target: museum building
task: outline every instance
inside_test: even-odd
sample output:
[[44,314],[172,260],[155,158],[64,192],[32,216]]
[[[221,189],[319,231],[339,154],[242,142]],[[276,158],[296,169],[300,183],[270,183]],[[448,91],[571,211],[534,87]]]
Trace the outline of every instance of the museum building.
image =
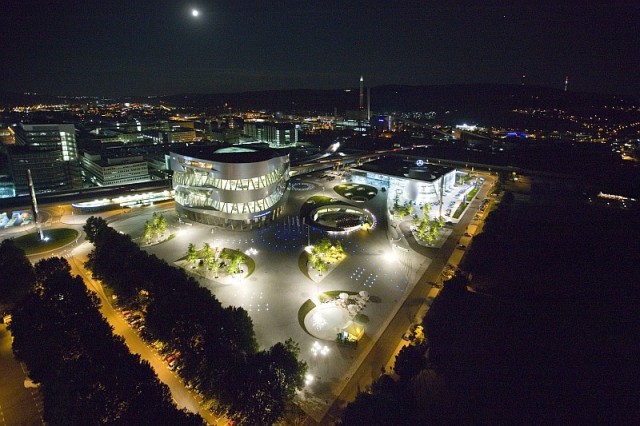
[[437,202],[444,194],[452,190],[455,184],[457,169],[431,163],[423,159],[416,160],[405,156],[392,156],[387,157],[363,164],[352,168],[352,182],[361,183],[388,189],[388,196],[390,205],[397,198],[400,204],[407,202],[418,204]]
[[170,167],[173,172],[172,183],[175,194],[175,206],[179,217],[210,225],[236,230],[247,230],[262,226],[276,218],[280,213],[286,200],[286,192],[289,180],[290,164],[288,152],[252,145],[245,145],[220,148],[191,146],[174,150],[170,154]]

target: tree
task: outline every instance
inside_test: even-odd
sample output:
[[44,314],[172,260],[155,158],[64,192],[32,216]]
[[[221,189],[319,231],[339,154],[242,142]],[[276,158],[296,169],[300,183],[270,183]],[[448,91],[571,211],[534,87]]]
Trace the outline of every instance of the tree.
[[323,261],[321,260],[317,263],[316,268],[318,271],[320,276],[322,276],[322,274],[328,270],[328,265]]
[[214,259],[209,266],[210,269],[213,273],[215,278],[218,278],[220,269],[221,269],[220,262],[219,260]]
[[372,384],[370,391],[358,393],[354,401],[348,404],[342,414],[341,423],[346,426],[355,425],[394,425],[415,424],[415,408],[411,396],[406,390],[406,386],[401,386],[395,383],[390,376],[383,374]]
[[51,257],[39,261],[35,266],[34,270],[38,284],[42,285],[42,283],[46,282],[50,279],[61,276],[64,277],[71,274],[71,267],[66,259],[58,257]]
[[331,241],[327,238],[323,238],[315,245],[313,251],[321,255],[321,256],[326,254],[330,249],[332,245]]
[[201,255],[204,263],[206,265],[211,265],[213,262],[214,254],[212,249],[209,243],[204,243],[203,248],[201,251]]
[[427,239],[432,243],[436,241],[439,235],[439,230],[437,226],[433,226],[433,224],[429,229],[428,236],[427,234]]
[[421,208],[423,216],[424,219],[428,219],[431,208],[431,206],[429,203],[425,203]]
[[83,228],[87,236],[87,240],[94,244],[97,234],[109,226],[103,218],[99,217],[92,216],[87,219],[86,223]]
[[152,216],[152,223],[153,229],[155,234],[162,236],[166,232],[167,226],[167,220],[165,216],[161,214],[158,214],[154,212]]
[[195,264],[195,263],[198,258],[198,252],[194,244],[190,243],[187,250],[186,256],[186,260]]
[[44,405],[43,420],[50,424],[175,424],[197,425],[202,423],[198,417],[177,409],[171,401],[169,389],[158,381],[148,363],[140,361],[139,356],[130,354],[121,337],[114,336],[110,327],[98,310],[98,297],[88,290],[80,277],[71,277],[69,264],[62,258],[51,258],[36,263],[35,270],[37,284],[34,290],[18,304],[11,327],[14,336],[13,349],[17,357],[26,363],[32,378],[41,384]]
[[288,338],[284,343],[277,343],[268,350],[257,353],[247,361],[247,365],[243,371],[239,371],[239,377],[234,380],[235,389],[227,389],[226,392],[235,391],[230,404],[230,412],[235,415],[240,425],[270,425],[276,423],[284,415],[286,403],[292,400],[297,390],[302,389],[307,366],[305,362],[298,359],[300,350],[299,345]]
[[157,228],[160,235],[164,235],[167,229],[168,225],[167,220],[165,216],[161,214],[158,219]]
[[402,348],[396,357],[394,369],[396,373],[400,376],[401,381],[407,382],[427,366],[425,355],[426,349],[425,345],[409,345]]
[[24,254],[24,251],[17,247],[12,239],[5,239],[0,244],[0,307],[3,305],[9,309],[17,302],[28,293],[33,286],[35,279],[33,268],[31,264]]
[[[126,236],[107,226],[97,237],[88,264],[93,273],[121,297],[131,291],[148,290],[148,302],[144,310],[147,330],[156,338],[164,341],[171,349],[181,352],[181,361],[185,367],[180,374],[187,380],[200,379],[198,388],[206,398],[218,398],[224,408],[248,424],[269,424],[278,419],[291,398],[291,388],[301,387],[303,372],[292,378],[289,371],[296,369],[288,354],[294,353],[296,360],[300,349],[290,341],[259,354],[251,319],[245,309],[230,307],[224,308],[211,292],[181,270],[143,251]],[[240,252],[226,250],[221,254],[231,262],[239,265],[246,257]],[[133,293],[129,299],[133,300],[137,293]],[[177,421],[168,424],[184,424]]]
[[310,254],[309,252],[307,258],[308,259],[308,263],[310,264],[312,268],[316,268],[316,265],[318,260],[318,256],[313,250]]
[[236,274],[240,272],[240,266],[245,260],[244,256],[241,252],[234,251],[230,256],[228,260],[227,271],[230,274]]
[[149,243],[154,236],[154,228],[152,223],[150,223],[147,219],[144,224],[143,238],[147,244],[148,243]]

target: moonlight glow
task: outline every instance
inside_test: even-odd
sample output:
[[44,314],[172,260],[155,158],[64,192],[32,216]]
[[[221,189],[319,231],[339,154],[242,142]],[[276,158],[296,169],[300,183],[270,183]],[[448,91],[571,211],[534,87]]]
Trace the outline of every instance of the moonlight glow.
[[198,17],[200,13],[199,10],[195,9],[192,9],[191,13],[193,17]]

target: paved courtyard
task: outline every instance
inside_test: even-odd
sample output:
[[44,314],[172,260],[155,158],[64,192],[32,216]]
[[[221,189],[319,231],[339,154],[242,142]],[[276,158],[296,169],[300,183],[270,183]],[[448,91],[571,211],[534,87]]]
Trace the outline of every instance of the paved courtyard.
[[[315,409],[311,403],[305,409],[317,418],[329,402],[333,400],[365,344],[384,328],[384,323],[403,301],[415,281],[428,266],[429,260],[423,256],[390,243],[385,216],[387,194],[381,191],[372,199],[358,205],[371,211],[376,217],[375,229],[347,234],[328,234],[319,228],[307,227],[298,216],[299,208],[310,196],[323,194],[348,202],[331,189],[340,182],[320,184],[312,179],[294,180],[296,190],[290,191],[284,214],[268,227],[251,231],[234,232],[195,223],[189,224],[179,223],[172,210],[166,210],[172,232],[177,232],[176,237],[168,241],[147,247],[147,251],[173,263],[185,255],[189,243],[200,247],[206,242],[217,248],[231,248],[245,252],[250,249],[255,253],[251,255],[256,264],[255,272],[245,279],[232,284],[198,277],[200,284],[209,289],[225,305],[241,306],[248,311],[253,321],[258,342],[263,349],[291,337],[300,344],[302,357],[309,363],[309,373],[315,378],[304,392],[308,401],[324,401]],[[339,346],[335,341],[336,333],[322,333],[327,340],[319,339],[306,332],[299,322],[298,311],[307,300],[316,298],[317,294],[326,291],[368,292],[370,299],[357,315],[366,332],[357,348]],[[302,272],[297,260],[310,239],[311,244],[324,237],[341,241],[347,255],[346,259],[316,283]],[[141,237],[142,225],[153,212],[120,215],[112,224],[114,228],[137,238]],[[322,355],[313,350],[318,340],[329,349]]]
[[[313,418],[320,419],[356,366],[357,360],[384,329],[431,261],[428,257],[411,248],[398,227],[387,223],[386,211],[389,194],[381,190],[370,200],[356,204],[376,215],[376,223],[373,229],[345,234],[331,234],[319,228],[307,226],[298,216],[302,204],[312,195],[323,195],[351,203],[333,190],[333,186],[340,184],[340,178],[330,182],[311,177],[294,178],[283,214],[272,224],[265,228],[241,232],[225,230],[195,223],[180,223],[171,208],[165,211],[176,237],[166,242],[146,247],[147,251],[173,263],[185,255],[188,244],[193,243],[199,248],[205,243],[218,248],[230,248],[246,252],[250,249],[257,268],[249,277],[231,284],[218,280],[197,277],[201,285],[209,289],[225,305],[241,306],[248,311],[253,321],[257,339],[261,347],[265,348],[291,337],[300,344],[302,357],[309,363],[309,374],[314,378],[300,395],[301,405]],[[336,344],[334,331],[309,334],[300,324],[298,312],[305,302],[326,291],[368,292],[370,298],[358,314],[358,324],[364,326],[365,334],[356,348]],[[316,283],[300,269],[298,258],[310,240],[311,244],[324,237],[342,242],[347,258]],[[111,225],[135,238],[141,237],[143,220],[148,220],[152,211],[120,216]],[[334,310],[330,317],[339,317],[339,323],[349,318],[347,311]],[[318,353],[317,345],[328,349]]]
[[[139,241],[142,235],[144,221],[150,219],[153,212],[162,212],[169,219],[169,233],[176,233],[175,239],[145,247],[147,251],[173,264],[185,255],[190,242],[200,248],[205,242],[216,248],[229,248],[251,253],[256,265],[255,270],[249,277],[229,284],[229,280],[197,278],[201,285],[209,289],[225,305],[241,306],[248,311],[253,321],[258,342],[263,349],[291,337],[300,344],[302,357],[307,361],[312,378],[299,397],[301,405],[310,416],[319,420],[342,389],[362,358],[400,307],[418,279],[430,264],[435,250],[423,248],[405,239],[408,221],[387,223],[388,192],[380,191],[370,200],[357,203],[358,207],[367,209],[376,217],[375,226],[369,231],[362,230],[347,234],[332,234],[318,228],[308,226],[297,216],[302,205],[310,196],[323,195],[351,203],[333,190],[340,180],[328,181],[308,176],[293,179],[283,214],[272,224],[265,228],[242,232],[225,230],[195,223],[186,224],[178,221],[171,203],[132,210],[128,213],[116,212],[104,214],[114,228]],[[298,313],[304,303],[326,291],[367,292],[368,300],[358,310],[358,322],[366,332],[356,348],[336,344],[334,329],[312,335],[306,332],[300,323]],[[299,258],[306,245],[325,237],[341,242],[347,256],[338,266],[326,273],[321,280],[313,280],[299,267]],[[80,227],[89,215],[62,216],[63,223]],[[329,317],[340,323],[350,318],[346,310],[334,309]]]

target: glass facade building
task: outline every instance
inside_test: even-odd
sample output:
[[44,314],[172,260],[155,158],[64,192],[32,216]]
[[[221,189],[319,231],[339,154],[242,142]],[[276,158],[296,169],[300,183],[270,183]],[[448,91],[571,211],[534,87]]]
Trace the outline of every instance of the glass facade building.
[[73,124],[26,124],[22,123],[14,128],[16,144],[8,148],[9,165],[13,181],[18,195],[28,194],[27,168],[31,170],[35,188],[39,192],[60,190],[80,186],[80,177],[76,141],[75,128]]
[[173,186],[177,213],[182,217],[202,223],[238,230],[246,230],[262,226],[272,220],[278,215],[285,200],[289,177],[289,153],[261,147],[244,146],[218,149],[193,147],[170,152],[170,167],[173,172]]

